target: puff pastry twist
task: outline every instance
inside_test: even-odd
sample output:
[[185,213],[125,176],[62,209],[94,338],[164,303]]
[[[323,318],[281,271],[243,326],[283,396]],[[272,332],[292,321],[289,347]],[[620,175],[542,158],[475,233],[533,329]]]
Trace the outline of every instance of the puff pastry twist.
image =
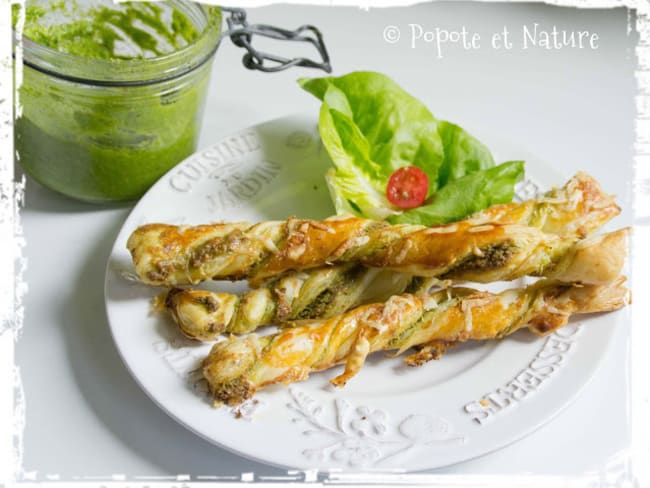
[[523,289],[513,289],[495,294],[463,288],[451,288],[423,297],[406,294],[392,297],[387,302],[362,306],[340,316],[301,323],[272,335],[260,337],[256,334],[230,338],[215,344],[203,364],[203,372],[216,403],[237,404],[249,398],[260,388],[277,383],[286,384],[306,379],[311,372],[326,369],[341,363],[345,364],[345,371],[330,382],[341,387],[360,370],[368,354],[382,350],[396,350],[398,354],[416,345],[425,346],[422,350],[407,358],[407,364],[416,365],[441,355],[447,345],[469,340],[484,340],[501,338],[523,327],[539,335],[545,335],[566,324],[572,314],[611,311],[625,306],[629,301],[629,292],[623,285],[624,277],[606,285],[574,285],[544,279]]

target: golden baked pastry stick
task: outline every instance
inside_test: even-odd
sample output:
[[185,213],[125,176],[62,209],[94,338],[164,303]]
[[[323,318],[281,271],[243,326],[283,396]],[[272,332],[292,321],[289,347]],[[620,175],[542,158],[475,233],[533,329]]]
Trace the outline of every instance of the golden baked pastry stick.
[[[543,228],[548,233],[584,236],[618,213],[619,209],[611,197],[604,194],[594,179],[580,173],[561,189],[553,190],[540,199],[518,204],[497,205],[478,214],[476,218],[459,223],[429,228],[411,225],[391,226],[387,223],[355,218],[332,220],[321,222],[293,218],[286,221],[261,223],[253,226],[247,223],[212,224],[192,227],[151,224],[140,227],[133,232],[127,243],[138,273],[143,282],[154,285],[171,286],[194,284],[207,279],[249,279],[257,282],[286,271],[303,270],[330,264],[358,261],[369,266],[390,267],[416,274],[435,276],[448,270],[454,263],[467,257],[468,252],[480,253],[482,245],[502,256],[504,248],[501,244],[510,240],[506,226],[484,227],[495,220],[502,224],[515,223]],[[444,262],[422,251],[421,246],[429,247],[437,254],[443,250]],[[438,245],[430,246],[432,240],[439,241]]]
[[[387,300],[392,295],[408,292],[417,295],[426,294],[436,284],[441,282],[436,278],[418,277],[403,273],[371,268],[358,264],[316,268],[304,273],[292,273],[242,295],[195,289],[173,289],[157,298],[158,307],[168,309],[184,335],[197,340],[212,341],[222,332],[243,333],[250,332],[260,325],[305,319],[333,317],[362,303]],[[611,281],[620,274],[626,253],[627,228],[612,233],[590,237],[562,250],[560,257],[540,267],[543,275],[565,282],[601,284]],[[490,271],[496,279],[506,279],[527,274],[537,274],[534,265],[526,261],[510,271],[502,268]],[[488,269],[483,273],[466,274],[469,278],[486,276]],[[544,250],[531,253],[533,262],[541,262],[537,253]],[[464,276],[447,273],[445,277]]]
[[222,333],[248,333],[263,325],[279,324],[295,320],[332,317],[364,303],[383,301],[395,294],[405,293],[424,294],[441,282],[434,278],[413,277],[407,274],[370,268],[357,264],[316,268],[307,272],[296,272],[288,274],[241,295],[198,289],[188,289],[174,288],[156,297],[154,301],[154,309],[169,311],[184,336],[202,341],[213,341]]
[[[544,233],[537,228],[521,225],[492,223],[476,225],[467,220],[443,226],[429,227],[410,225],[394,225],[358,218],[318,221],[291,218],[285,221],[254,224],[217,224],[192,227],[181,227],[162,224],[151,224],[139,228],[129,238],[128,247],[132,254],[138,276],[147,284],[169,286],[193,284],[209,278],[235,280],[248,278],[253,286],[259,281],[288,271],[309,269],[331,264],[356,262],[371,267],[390,269],[415,275],[481,282],[511,280],[525,275],[548,276],[570,254],[579,238],[574,236],[561,237]],[[587,281],[579,277],[571,281]]]
[[[183,333],[189,337],[207,341],[213,340],[222,332],[247,333],[261,325],[295,320],[332,317],[363,303],[383,301],[395,294],[407,293],[420,294],[428,292],[437,280],[390,271],[381,271],[356,264],[342,264],[289,273],[269,280],[258,288],[239,296],[233,294],[196,289],[172,289],[158,300],[159,308],[166,309],[171,313]],[[561,189],[553,189],[541,197],[521,203],[495,205],[474,215],[469,219],[474,223],[501,222],[523,224],[540,228],[543,232],[582,237],[620,212],[612,197],[604,194],[594,179],[580,172]]]
[[[330,382],[341,387],[360,370],[369,353],[382,350],[397,350],[398,355],[415,345],[501,338],[523,327],[527,327],[536,334],[545,335],[566,324],[572,314],[612,311],[629,303],[629,292],[623,285],[624,277],[606,285],[575,285],[543,280],[523,289],[514,289],[494,294],[463,288],[449,288],[421,298],[408,294],[394,296],[384,303],[361,306],[340,316],[301,323],[272,335],[260,337],[255,333],[242,338],[233,336],[215,344],[203,364],[203,372],[216,403],[237,404],[249,398],[260,388],[277,383],[285,384],[305,380],[311,372],[326,369],[341,363],[345,364],[345,371]],[[417,365],[429,357],[418,358],[417,354],[409,363]]]
[[581,237],[585,237],[590,234],[620,213],[620,209],[614,200],[614,196],[605,194],[599,184],[594,178],[583,172],[578,172],[562,188],[554,188],[537,198],[530,199],[520,203],[511,203],[494,205],[468,218],[478,224],[491,222],[510,223],[515,223],[537,227],[548,233],[560,235],[575,235]]

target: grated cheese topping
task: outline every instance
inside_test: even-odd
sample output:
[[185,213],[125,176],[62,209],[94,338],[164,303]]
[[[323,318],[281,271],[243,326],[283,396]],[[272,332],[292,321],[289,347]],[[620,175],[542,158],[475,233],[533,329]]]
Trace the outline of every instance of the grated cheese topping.
[[295,276],[291,276],[282,280],[282,286],[284,289],[284,295],[287,301],[292,301],[298,296],[303,285],[304,281]]
[[554,205],[561,204],[565,204],[570,202],[566,198],[556,197],[544,197],[544,196],[539,198],[539,202],[542,203],[546,203]]
[[480,225],[473,227],[468,230],[468,232],[473,233],[488,231],[491,231],[496,227],[493,225],[486,224],[488,225]]
[[479,298],[473,299],[469,298],[461,301],[461,310],[464,314],[465,324],[465,330],[469,332],[473,329],[473,321],[472,309],[477,306],[481,306],[489,304],[492,300],[489,298]]
[[484,257],[485,254],[483,252],[475,243],[473,245],[472,252],[475,256],[480,257]]
[[428,234],[441,234],[457,232],[458,230],[458,226],[457,224],[453,224],[451,225],[436,227],[432,227],[426,230],[425,233]]
[[399,252],[395,258],[396,263],[400,263],[403,262],[406,257],[408,252],[413,246],[413,242],[409,240],[405,240]]
[[438,303],[436,299],[435,300],[431,295],[423,297],[422,301],[423,303],[423,307],[425,311],[429,311],[438,308]]
[[292,247],[288,249],[287,254],[288,257],[293,260],[297,260],[305,253],[306,249],[306,243],[302,243],[302,244],[295,246]]
[[583,199],[583,194],[582,190],[577,190],[573,193],[572,193],[569,199],[569,210],[573,210],[577,209],[578,205]]
[[266,238],[268,239],[263,240],[264,247],[269,251],[273,253],[277,253],[279,250],[276,245],[274,241],[270,238]]
[[602,209],[612,205],[612,199],[611,197],[600,201],[594,202],[591,206],[592,209]]

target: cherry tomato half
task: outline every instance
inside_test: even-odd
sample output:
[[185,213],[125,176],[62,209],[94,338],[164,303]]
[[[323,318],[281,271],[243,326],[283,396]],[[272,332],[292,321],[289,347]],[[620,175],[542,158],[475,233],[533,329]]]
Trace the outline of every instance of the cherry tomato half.
[[386,191],[386,195],[389,201],[396,206],[403,209],[409,209],[419,206],[425,201],[428,190],[429,184],[428,178],[425,172],[416,166],[401,167],[391,175],[388,181]]

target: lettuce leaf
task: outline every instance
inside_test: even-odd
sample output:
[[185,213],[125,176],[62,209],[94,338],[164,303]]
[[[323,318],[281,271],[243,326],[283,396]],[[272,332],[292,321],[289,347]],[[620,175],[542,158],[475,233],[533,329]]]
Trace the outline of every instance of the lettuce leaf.
[[325,101],[321,108],[319,122],[319,130],[324,144],[332,160],[337,160],[336,170],[332,169],[326,174],[326,181],[338,214],[345,213],[380,220],[397,213],[391,209],[382,187],[385,183],[383,179],[379,177],[380,169],[369,157],[369,144],[352,121],[341,112],[331,108]]
[[[355,72],[339,77],[327,77],[298,80],[301,87],[322,101],[319,119],[319,130],[322,142],[335,166],[325,177],[338,214],[345,213],[378,220],[405,221],[427,225],[441,222],[442,218],[456,219],[465,217],[471,208],[483,209],[482,202],[496,200],[484,192],[494,190],[504,198],[513,191],[512,176],[521,174],[512,168],[508,171],[486,171],[495,165],[489,149],[460,127],[450,122],[438,121],[424,105],[406,92],[387,76],[372,72]],[[427,174],[429,185],[426,205],[406,212],[390,204],[386,197],[386,185],[391,174],[402,166],[417,166]],[[473,192],[461,191],[462,186],[452,187],[442,192],[452,183],[470,175],[477,175],[467,183],[472,185]],[[500,181],[488,182],[484,178],[496,178]],[[469,201],[470,192],[476,203]]]
[[441,189],[433,198],[432,202],[387,218],[389,222],[396,224],[401,223],[432,225],[442,224],[455,221],[493,205],[512,201],[514,194],[514,185],[524,177],[524,161],[510,161],[488,169],[477,171],[451,181]]
[[[414,165],[423,169],[431,181],[437,181],[438,170],[443,160],[442,142],[437,132],[437,121],[427,108],[386,76],[378,73],[366,72],[355,72],[341,77],[329,77],[298,80],[302,88],[311,93],[324,102],[328,110],[338,112],[339,120],[346,119],[346,123],[356,127],[356,136],[363,139],[368,148],[366,165],[373,168],[375,178],[384,183],[380,191],[385,193],[385,182],[396,169],[405,166]],[[343,136],[338,140],[331,140],[321,134],[322,142],[329,151],[334,145],[343,150],[349,142]],[[350,161],[332,160],[336,167],[345,167]],[[323,118],[321,109],[321,123]],[[356,146],[358,142],[351,142]]]
[[438,175],[438,187],[443,187],[449,182],[457,179],[471,173],[492,167],[495,163],[489,149],[474,137],[459,126],[447,121],[440,121],[438,125],[438,133],[443,143],[444,159]]

